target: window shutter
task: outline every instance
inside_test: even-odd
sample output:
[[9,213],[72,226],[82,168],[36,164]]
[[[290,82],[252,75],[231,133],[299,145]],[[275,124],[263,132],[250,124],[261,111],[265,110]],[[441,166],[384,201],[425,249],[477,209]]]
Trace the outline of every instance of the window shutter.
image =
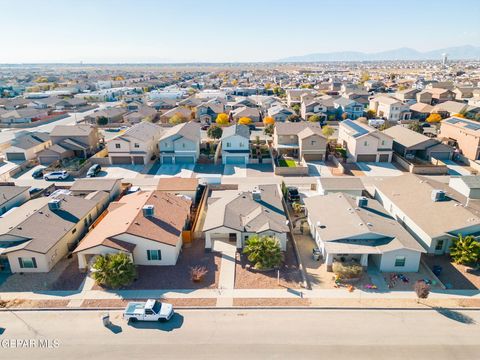
[[147,259],[150,260],[151,260],[151,257],[150,250],[147,250]]
[[21,258],[18,258],[20,268],[23,268],[23,262]]
[[35,268],[37,268],[37,265],[36,260],[33,256],[32,258],[32,261],[34,269]]
[[161,254],[161,250],[158,250],[158,260],[161,260],[162,258]]

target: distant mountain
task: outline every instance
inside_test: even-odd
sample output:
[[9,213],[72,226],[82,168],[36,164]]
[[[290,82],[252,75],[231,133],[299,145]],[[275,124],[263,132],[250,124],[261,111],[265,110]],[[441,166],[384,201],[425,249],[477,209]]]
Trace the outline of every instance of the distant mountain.
[[363,61],[386,60],[441,60],[443,53],[447,53],[449,59],[480,59],[480,47],[466,45],[464,46],[452,47],[423,52],[413,49],[405,47],[381,52],[369,53],[350,51],[311,54],[300,56],[293,56],[278,60],[284,62],[306,62],[329,61]]

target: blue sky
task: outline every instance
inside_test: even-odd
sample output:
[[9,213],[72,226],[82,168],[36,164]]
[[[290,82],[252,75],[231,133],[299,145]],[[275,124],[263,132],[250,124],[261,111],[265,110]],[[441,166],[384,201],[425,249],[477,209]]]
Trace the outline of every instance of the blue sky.
[[2,28],[0,39],[0,63],[30,62],[169,62],[202,61],[206,62],[243,61],[268,61],[290,56],[320,52],[343,51],[349,50],[370,52],[387,50],[402,47],[411,47],[421,51],[460,45],[480,45],[480,0],[474,0],[228,0],[16,0],[0,0],[0,20]]

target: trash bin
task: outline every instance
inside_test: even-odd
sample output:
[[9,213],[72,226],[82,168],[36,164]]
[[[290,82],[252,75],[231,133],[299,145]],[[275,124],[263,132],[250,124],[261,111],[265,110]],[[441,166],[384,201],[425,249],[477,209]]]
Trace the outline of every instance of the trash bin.
[[320,260],[321,256],[321,251],[318,249],[314,249],[313,248],[312,253],[313,260],[318,261]]
[[442,267],[438,265],[435,265],[432,270],[435,275],[436,277],[437,275],[437,277],[441,275],[442,271]]
[[105,327],[109,326],[111,324],[110,321],[109,315],[110,314],[106,313],[101,316],[101,317],[103,324]]

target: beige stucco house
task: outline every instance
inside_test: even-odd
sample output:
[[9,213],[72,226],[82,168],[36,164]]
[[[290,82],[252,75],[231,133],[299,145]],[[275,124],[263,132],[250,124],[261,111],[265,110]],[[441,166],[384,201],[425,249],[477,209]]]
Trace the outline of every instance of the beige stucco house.
[[480,160],[480,123],[474,121],[456,117],[452,117],[442,121],[441,123],[440,132],[438,136],[439,139],[444,139],[451,145],[458,148],[464,156],[470,160]]

